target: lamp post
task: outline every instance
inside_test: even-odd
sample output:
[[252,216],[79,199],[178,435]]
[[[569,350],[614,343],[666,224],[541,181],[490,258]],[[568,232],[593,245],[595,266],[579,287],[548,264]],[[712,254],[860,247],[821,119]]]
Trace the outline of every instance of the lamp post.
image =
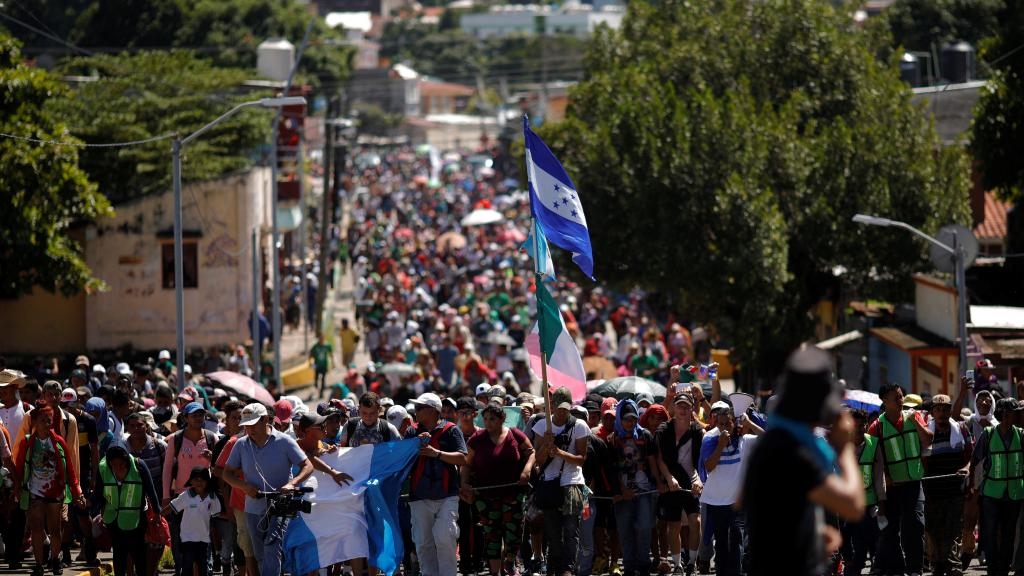
[[302,97],[281,97],[279,98],[268,98],[240,103],[219,117],[184,138],[175,138],[172,143],[172,174],[174,194],[174,227],[175,291],[176,313],[176,360],[178,387],[179,391],[184,388],[184,375],[185,353],[183,272],[182,212],[181,151],[184,146],[244,108],[253,107],[278,108],[291,105],[304,105],[307,101]]
[[967,365],[967,356],[966,299],[965,260],[963,244],[954,233],[952,247],[941,241],[904,222],[869,215],[859,214],[852,217],[853,222],[866,225],[903,228],[925,239],[934,245],[954,256],[955,268],[955,285],[958,297],[958,308],[957,312],[959,348],[959,373],[964,375]]

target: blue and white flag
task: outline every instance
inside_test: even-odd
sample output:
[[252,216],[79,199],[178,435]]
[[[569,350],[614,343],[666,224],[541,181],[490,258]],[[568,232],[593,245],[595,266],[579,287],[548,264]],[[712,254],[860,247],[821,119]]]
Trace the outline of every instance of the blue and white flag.
[[[545,276],[545,281],[552,281],[557,279],[553,262],[548,246],[547,241],[536,220],[535,221],[531,232],[523,244],[522,247],[534,261],[535,272]],[[539,245],[535,246],[535,244],[539,239]]]
[[545,236],[554,244],[573,253],[573,260],[588,278],[593,278],[593,260],[591,243],[585,215],[575,186],[562,166],[545,143],[530,128],[528,119],[524,114],[523,121],[526,149],[526,161],[532,212]]
[[403,541],[398,519],[398,503],[402,485],[409,474],[421,447],[418,438],[350,448],[345,448],[319,457],[335,470],[342,470],[354,478],[350,485],[340,486],[324,472],[315,471],[307,484],[316,487],[312,495],[313,507],[310,514],[301,514],[290,522],[284,540],[283,568],[290,574],[306,574],[352,558],[367,558],[370,565],[377,567],[389,576],[396,571],[404,553]]

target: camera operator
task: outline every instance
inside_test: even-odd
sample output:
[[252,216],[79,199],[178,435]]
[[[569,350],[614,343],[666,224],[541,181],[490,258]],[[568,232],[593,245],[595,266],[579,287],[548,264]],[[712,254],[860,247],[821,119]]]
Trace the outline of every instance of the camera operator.
[[[313,465],[294,439],[271,428],[270,421],[266,407],[253,403],[243,408],[241,425],[246,430],[246,436],[238,440],[226,462],[223,477],[231,486],[244,492],[247,496],[245,504],[246,519],[254,555],[263,576],[280,576],[281,570],[283,537],[287,524],[287,518],[268,515],[267,499],[260,496],[260,491],[292,492],[314,471]],[[293,477],[291,472],[294,465],[299,466],[299,473]],[[245,480],[240,479],[239,472],[243,472]]]

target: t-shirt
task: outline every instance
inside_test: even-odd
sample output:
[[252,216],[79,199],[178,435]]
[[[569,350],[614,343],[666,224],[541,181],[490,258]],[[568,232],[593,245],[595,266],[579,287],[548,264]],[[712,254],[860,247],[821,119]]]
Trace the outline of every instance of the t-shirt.
[[[543,479],[556,479],[561,469],[561,486],[576,485],[583,485],[585,481],[581,466],[565,461],[561,457],[556,456],[545,464],[543,471]],[[584,438],[589,439],[589,429],[585,420],[577,418],[573,430],[565,431],[566,426],[552,423],[552,432],[555,436],[555,442],[558,447],[574,455],[578,454],[576,447],[577,440]],[[540,418],[533,426],[532,430],[538,442],[547,433],[547,423],[545,418]]]
[[[401,438],[396,427],[386,420],[380,419],[371,426],[367,426],[361,418],[356,420],[354,425],[348,423],[342,427],[340,431],[341,437],[341,444],[347,447],[354,448],[364,444],[378,444],[387,440],[397,440]],[[390,437],[386,440],[381,432],[381,424],[385,425],[390,432]],[[352,438],[348,438],[348,431],[354,426],[354,430],[352,434]]]
[[[457,495],[461,480],[458,466],[443,462],[441,459],[420,456],[414,465],[412,476],[414,480],[410,487],[410,501],[433,499],[441,499]],[[437,444],[440,451],[467,453],[465,439],[457,425],[453,425],[437,437]],[[438,433],[446,422],[442,420],[430,431],[432,435]],[[417,426],[416,434],[429,431]],[[417,479],[417,471],[421,472]]]
[[662,424],[657,430],[656,437],[659,452],[671,474],[679,483],[682,488],[687,489],[692,485],[692,481],[696,474],[696,468],[695,463],[700,454],[700,449],[704,433],[698,425],[692,424],[677,440],[675,422],[671,420]]
[[57,494],[61,494],[63,487],[55,487],[57,467],[57,459],[54,446],[50,438],[40,439],[34,436],[30,454],[31,459],[28,463],[30,469],[28,489],[31,494],[37,496],[51,498]]
[[167,445],[163,439],[152,437],[147,437],[146,445],[140,450],[136,450],[132,449],[131,442],[128,442],[128,447],[131,455],[144,462],[152,478],[153,484],[157,494],[163,494],[163,469],[165,454],[167,450]]
[[[224,467],[239,437],[240,436],[231,436],[227,441],[220,451],[216,459],[216,466],[222,468]],[[230,496],[228,504],[230,509],[235,510],[244,511],[245,507],[246,496],[244,492],[232,486],[230,492]],[[239,471],[238,476],[244,481],[244,473]]]
[[16,435],[21,429],[22,422],[25,417],[26,413],[23,403],[19,400],[9,407],[0,407],[0,419],[7,427],[12,435]]
[[[470,463],[474,487],[482,487],[500,485],[518,482],[524,462],[518,446],[527,440],[525,434],[516,428],[510,428],[499,443],[495,444],[489,432],[485,429],[479,429],[465,443],[473,452],[473,459]],[[486,495],[491,498],[518,492],[518,487],[510,487],[487,490]]]
[[214,494],[208,494],[205,498],[196,493],[192,489],[188,489],[172,500],[171,507],[175,513],[182,513],[180,532],[181,542],[210,542],[210,518],[220,513],[221,509],[219,500]]
[[210,467],[212,463],[208,457],[203,455],[204,451],[213,449],[214,445],[207,445],[206,434],[202,434],[198,442],[194,442],[186,436],[182,438],[181,450],[177,455],[178,464],[176,478],[171,478],[174,468],[176,435],[184,435],[184,430],[168,437],[162,474],[162,498],[169,498],[182,491],[187,487],[189,476],[194,467]]
[[78,428],[79,461],[81,466],[80,475],[80,481],[83,488],[88,488],[92,472],[92,450],[91,445],[98,442],[98,436],[95,418],[89,414],[83,411],[76,417]]
[[749,452],[757,437],[753,435],[746,435],[734,436],[728,445],[723,448],[717,466],[710,472],[706,470],[706,463],[716,449],[720,433],[718,427],[706,432],[702,443],[698,471],[704,482],[704,486],[701,496],[701,502],[710,505],[722,506],[731,505],[735,502],[741,488],[744,470],[743,461],[744,455]]
[[[294,439],[275,430],[271,430],[267,439],[260,447],[247,436],[239,439],[231,450],[226,462],[226,467],[241,469],[247,482],[255,486],[262,491],[276,491],[292,478],[291,467],[305,461],[307,457]],[[246,498],[245,511],[250,514],[263,514],[266,510],[266,498]]]
[[621,436],[614,434],[608,435],[608,443],[612,450],[612,462],[618,473],[622,484],[625,488],[636,491],[649,491],[656,488],[652,478],[649,463],[649,458],[657,454],[653,435],[647,429],[639,428],[635,438],[631,435]]
[[315,367],[317,371],[325,371],[328,369],[329,359],[333,352],[331,344],[327,343],[322,344],[318,343],[311,348],[310,356],[314,359]]
[[[781,430],[770,430],[761,437],[749,456],[747,476],[743,485],[743,501],[749,538],[750,564],[749,576],[773,576],[781,574],[796,576],[816,576],[825,572],[823,543],[824,515],[822,508],[808,500],[808,493],[825,481],[829,473],[816,459],[810,448],[802,445],[790,434]],[[710,479],[704,490],[705,495],[711,486]]]

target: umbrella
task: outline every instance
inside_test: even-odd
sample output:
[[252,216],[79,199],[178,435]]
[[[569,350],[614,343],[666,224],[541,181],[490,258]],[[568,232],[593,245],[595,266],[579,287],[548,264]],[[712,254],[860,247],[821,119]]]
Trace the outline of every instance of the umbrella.
[[242,374],[229,371],[217,371],[205,375],[214,385],[236,393],[256,401],[269,407],[274,405],[274,399],[270,392],[256,381]]
[[851,389],[845,391],[845,397],[843,403],[853,409],[862,409],[869,413],[880,409],[881,405],[881,400],[876,393],[863,390]]
[[588,394],[593,393],[593,390],[602,385],[607,380],[603,379],[596,379],[594,380],[588,380],[586,384]]
[[409,364],[400,362],[391,362],[382,366],[377,372],[387,375],[407,376],[416,373],[415,367]]
[[634,399],[641,394],[650,394],[656,400],[664,399],[667,391],[665,387],[657,382],[636,376],[627,376],[609,379],[591,391],[604,397],[613,396],[619,399],[629,398]]
[[483,208],[472,211],[461,220],[462,226],[473,226],[490,224],[502,221],[504,217],[502,214],[492,209]]
[[459,233],[453,231],[449,231],[440,235],[436,240],[436,244],[439,251],[444,252],[465,248],[467,244],[467,240],[465,236]]
[[498,332],[494,332],[488,336],[485,340],[488,343],[496,345],[515,346],[517,343],[513,338],[504,333]]

